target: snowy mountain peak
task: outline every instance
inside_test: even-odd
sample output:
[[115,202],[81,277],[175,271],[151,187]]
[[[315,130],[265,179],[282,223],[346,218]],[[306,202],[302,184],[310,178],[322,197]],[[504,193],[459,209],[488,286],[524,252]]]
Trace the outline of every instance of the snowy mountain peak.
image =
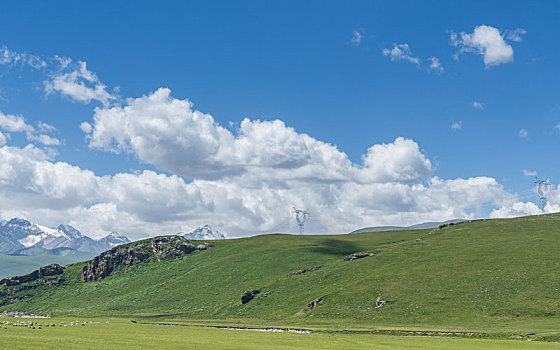
[[214,240],[225,239],[225,236],[217,230],[213,230],[209,225],[205,225],[198,228],[189,233],[184,233],[182,232],[178,234],[188,239],[197,240]]
[[81,237],[82,237],[82,235],[78,230],[73,227],[69,225],[64,225],[62,224],[58,226],[57,230],[65,234],[70,238],[73,239],[77,239]]
[[100,239],[99,241],[107,244],[112,247],[113,247],[124,244],[130,243],[131,241],[125,236],[120,235],[116,232],[111,232],[110,234]]

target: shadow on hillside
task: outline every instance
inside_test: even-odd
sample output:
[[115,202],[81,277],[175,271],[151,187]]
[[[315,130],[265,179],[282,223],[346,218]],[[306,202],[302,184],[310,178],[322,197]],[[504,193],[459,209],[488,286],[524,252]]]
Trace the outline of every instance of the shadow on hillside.
[[344,256],[360,251],[360,247],[353,243],[345,240],[331,239],[324,239],[314,246],[308,248],[307,250],[310,252],[339,256]]

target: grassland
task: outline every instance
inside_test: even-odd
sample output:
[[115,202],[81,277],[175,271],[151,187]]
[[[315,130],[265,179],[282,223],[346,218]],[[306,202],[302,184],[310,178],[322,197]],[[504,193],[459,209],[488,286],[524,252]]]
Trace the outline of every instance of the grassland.
[[[137,324],[121,319],[109,319],[110,324],[106,324],[106,318],[88,319],[93,322],[100,321],[99,325],[59,327],[58,326],[33,330],[21,327],[0,328],[0,347],[4,349],[154,349],[259,349],[369,349],[482,349],[560,349],[560,344],[511,340],[483,340],[479,339],[385,336],[327,333],[310,334],[272,333],[253,331],[243,331],[196,327],[158,326]],[[74,318],[60,318],[48,320],[56,325],[61,321],[66,321],[68,325]],[[46,320],[35,320],[40,323]],[[13,318],[8,320],[14,322]]]
[[[95,283],[83,283],[78,276],[83,264],[73,265],[64,272],[62,286],[43,286],[14,295],[24,299],[18,303],[0,307],[0,311],[15,310],[38,314],[51,314],[58,317],[121,317],[146,322],[168,321],[184,323],[309,328],[322,331],[345,330],[423,330],[472,332],[497,338],[512,337],[559,340],[560,331],[560,216],[544,216],[512,219],[478,221],[456,225],[434,232],[426,230],[307,236],[272,235],[214,242],[214,247],[207,251],[196,252],[181,259],[149,263],[130,268],[121,274]],[[240,302],[240,294],[251,289],[261,290],[254,300],[243,306]],[[354,252],[376,252],[374,256],[352,261],[344,261],[344,257]],[[317,307],[307,311],[308,302],[320,297],[324,297]],[[375,302],[378,296],[389,302],[384,306],[376,309]],[[319,269],[296,275],[295,271],[314,267]],[[371,335],[362,335],[358,339],[378,339]],[[187,327],[181,327],[182,332],[196,332]],[[405,342],[423,340],[405,338]],[[467,342],[475,339],[458,339]]]

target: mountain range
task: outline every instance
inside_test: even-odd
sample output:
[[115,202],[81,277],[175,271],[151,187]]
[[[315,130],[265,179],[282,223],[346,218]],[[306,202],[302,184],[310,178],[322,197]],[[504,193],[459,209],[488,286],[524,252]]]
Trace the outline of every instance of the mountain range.
[[130,241],[127,237],[112,233],[100,239],[96,240],[81,234],[78,230],[69,225],[60,225],[55,229],[39,225],[22,218],[14,218],[8,221],[4,220],[0,222],[0,254],[19,255],[39,255],[84,256],[83,253],[98,254],[111,248],[118,245],[129,243]]

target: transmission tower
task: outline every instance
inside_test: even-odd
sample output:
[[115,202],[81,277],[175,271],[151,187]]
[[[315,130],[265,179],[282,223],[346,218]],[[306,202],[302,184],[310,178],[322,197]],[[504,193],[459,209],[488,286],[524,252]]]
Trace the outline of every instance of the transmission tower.
[[310,213],[309,215],[308,209],[304,210],[299,210],[294,207],[293,210],[298,225],[299,233],[302,234],[304,233],[304,226],[305,222],[309,217]]
[[551,186],[551,185],[548,179],[546,180],[539,180],[537,176],[536,179],[535,184],[537,184],[537,191],[539,195],[540,198],[539,207],[542,212],[545,212],[545,210],[547,203],[546,193],[548,192]]

